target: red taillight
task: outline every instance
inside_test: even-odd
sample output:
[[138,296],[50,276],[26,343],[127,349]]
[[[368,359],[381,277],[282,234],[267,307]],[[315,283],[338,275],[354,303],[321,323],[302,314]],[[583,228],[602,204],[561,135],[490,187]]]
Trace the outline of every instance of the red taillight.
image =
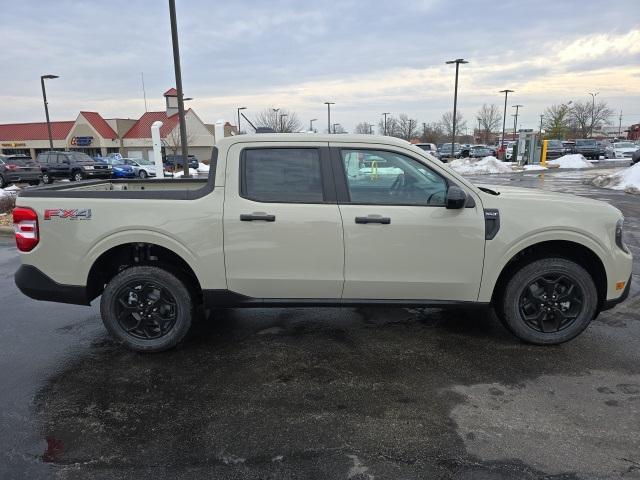
[[17,169],[18,168],[17,165],[13,164],[6,164],[5,167],[8,170],[12,171]]
[[39,236],[38,221],[36,212],[30,208],[24,207],[16,207],[13,211],[13,218],[17,249],[22,252],[29,252],[39,243]]

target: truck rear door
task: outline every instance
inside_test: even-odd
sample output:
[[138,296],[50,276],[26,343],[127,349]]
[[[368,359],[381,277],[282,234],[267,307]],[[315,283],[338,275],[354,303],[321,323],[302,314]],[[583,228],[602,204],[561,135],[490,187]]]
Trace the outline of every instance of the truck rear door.
[[327,144],[310,142],[288,143],[286,147],[265,143],[234,144],[228,151],[224,211],[224,244],[228,290],[250,297],[270,299],[288,298],[295,299],[338,299],[342,296],[344,257],[342,223],[336,199]]

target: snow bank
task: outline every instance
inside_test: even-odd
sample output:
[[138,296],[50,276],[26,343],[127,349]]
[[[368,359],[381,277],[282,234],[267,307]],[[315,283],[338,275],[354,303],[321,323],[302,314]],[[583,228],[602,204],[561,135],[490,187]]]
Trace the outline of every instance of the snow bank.
[[524,167],[523,167],[525,171],[537,171],[548,170],[548,168],[541,165],[535,164],[533,165],[524,165]]
[[11,185],[11,186],[4,188],[5,189],[0,188],[0,197],[7,196],[16,196],[21,189],[21,188],[15,185]]
[[449,167],[459,173],[467,175],[488,174],[513,173],[513,170],[510,162],[503,162],[492,156],[482,158],[481,160],[469,158],[456,159],[448,163]]
[[562,156],[554,160],[548,161],[547,160],[547,164],[561,168],[566,169],[576,169],[591,168],[594,166],[581,154],[571,154]]
[[632,166],[624,169],[614,174],[602,175],[597,176],[591,180],[591,183],[596,186],[617,190],[623,190],[628,193],[640,194],[640,162]]
[[197,171],[201,173],[209,173],[210,169],[209,165],[207,165],[201,162],[199,162],[199,167],[198,165]]
[[[179,178],[183,176],[184,174],[184,170],[180,170],[173,173],[173,178]],[[197,176],[198,174],[198,170],[190,168],[189,169],[189,175],[192,176]]]

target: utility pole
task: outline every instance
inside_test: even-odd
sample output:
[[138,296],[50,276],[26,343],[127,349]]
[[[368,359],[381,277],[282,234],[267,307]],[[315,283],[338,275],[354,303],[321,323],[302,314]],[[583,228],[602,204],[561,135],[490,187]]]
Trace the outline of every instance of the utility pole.
[[337,126],[341,125],[338,123],[334,123],[333,126],[333,133],[336,134],[336,126]]
[[514,141],[515,141],[517,130],[517,124],[519,109],[521,107],[524,105],[518,104],[512,106],[512,107],[517,109],[516,110],[514,121]]
[[328,132],[330,135],[331,131],[331,115],[330,111],[331,105],[335,104],[335,102],[325,102],[323,103],[327,105],[327,110],[328,118],[327,116],[328,128]]
[[542,134],[542,130],[544,114],[540,114],[540,126],[539,131],[540,137]]
[[309,125],[309,131],[313,132],[313,122],[317,121],[317,119],[311,119]]
[[504,160],[505,156],[506,150],[503,150],[504,144],[504,140],[506,120],[506,115],[507,101],[508,95],[509,93],[513,93],[514,91],[509,89],[506,89],[499,92],[505,94],[504,108],[503,119],[502,133],[501,136],[501,141],[499,149],[502,153],[501,154],[501,160]]
[[275,118],[274,127],[274,131],[276,131],[277,133],[278,125],[278,113],[280,109],[281,108],[274,108],[271,110],[273,110]]
[[50,150],[53,150],[52,132],[51,127],[46,94],[45,84],[44,79],[55,79],[60,77],[53,75],[44,75],[39,78],[41,78],[41,83],[45,112],[47,125]]
[[592,139],[593,135],[593,131],[595,119],[595,97],[601,92],[596,92],[594,93],[588,92],[592,97],[592,119],[590,131],[590,136]]
[[239,136],[241,133],[241,122],[240,111],[243,110],[247,109],[247,107],[238,107],[237,109],[237,113],[238,125],[237,123],[238,132]]
[[619,127],[618,138],[622,137],[621,136],[621,127],[623,115],[622,114],[622,110],[620,111],[619,122]]
[[384,116],[383,129],[383,133],[386,137],[387,133],[387,115],[391,115],[390,114],[389,112],[385,112],[381,114]]
[[280,129],[281,133],[284,133],[284,127],[283,118],[288,116],[289,115],[285,113],[280,115],[280,123],[279,121]]
[[185,116],[184,105],[184,100],[182,84],[181,70],[179,49],[177,24],[175,0],[169,0],[170,17],[173,53],[175,75],[176,83],[179,120],[180,125],[181,147],[181,151],[184,164],[184,178],[189,178],[188,148],[187,143],[187,136]]
[[452,133],[451,156],[454,157],[455,155],[454,150],[455,146],[456,132],[457,101],[458,82],[459,70],[459,65],[470,63],[462,59],[454,59],[456,60],[447,61],[446,64],[456,64],[455,76],[454,99],[454,103],[452,125]]
[[144,102],[145,108],[145,112],[149,111],[148,110],[147,105],[146,92],[144,80],[144,74],[145,73],[141,72],[141,79],[143,95]]

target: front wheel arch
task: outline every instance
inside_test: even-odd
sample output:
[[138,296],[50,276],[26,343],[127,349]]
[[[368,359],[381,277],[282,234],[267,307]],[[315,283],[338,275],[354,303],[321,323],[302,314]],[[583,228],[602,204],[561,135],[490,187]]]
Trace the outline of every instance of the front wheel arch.
[[516,272],[528,264],[539,259],[554,257],[566,258],[573,261],[584,268],[592,276],[598,295],[598,311],[601,309],[606,299],[607,291],[607,277],[605,268],[602,261],[595,252],[581,244],[569,241],[545,241],[526,247],[511,258],[503,268],[494,286],[491,303],[495,306],[500,305],[503,293],[506,285]]

